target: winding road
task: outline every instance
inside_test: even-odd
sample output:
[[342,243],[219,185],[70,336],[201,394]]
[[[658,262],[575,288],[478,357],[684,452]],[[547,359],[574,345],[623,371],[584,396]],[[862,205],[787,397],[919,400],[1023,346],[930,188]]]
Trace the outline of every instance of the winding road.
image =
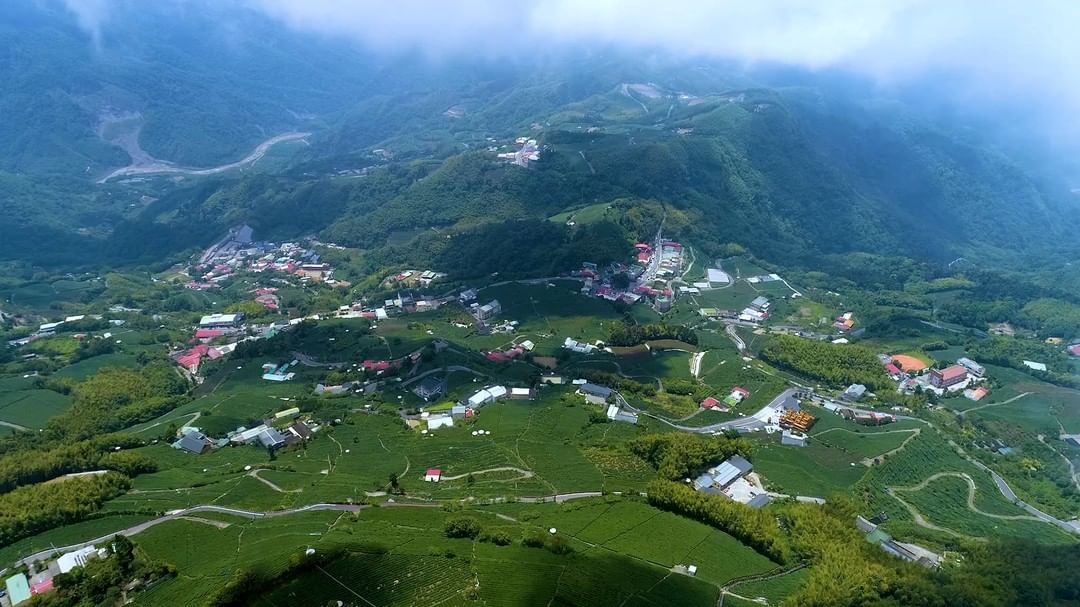
[[295,140],[301,140],[311,135],[311,132],[289,132],[271,138],[259,144],[250,154],[238,161],[214,167],[198,169],[181,167],[170,162],[155,159],[149,162],[135,163],[116,170],[102,178],[96,183],[103,184],[114,178],[129,176],[155,174],[179,174],[200,176],[220,173],[253,164],[265,156],[271,147],[279,143]]
[[367,507],[366,505],[348,504],[318,503],[292,509],[264,512],[249,511],[214,505],[202,505],[171,511],[160,517],[80,543],[64,546],[54,547],[34,553],[19,560],[16,564],[28,566],[34,562],[50,557],[54,554],[68,552],[105,542],[116,535],[133,536],[159,524],[178,519],[192,520],[191,514],[212,512],[237,516],[242,518],[255,519],[271,518],[312,511],[332,511],[357,512]]

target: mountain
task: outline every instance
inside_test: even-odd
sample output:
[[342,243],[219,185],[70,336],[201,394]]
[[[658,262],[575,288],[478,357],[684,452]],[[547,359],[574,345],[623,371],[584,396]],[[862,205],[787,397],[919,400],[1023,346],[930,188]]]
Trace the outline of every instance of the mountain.
[[[150,263],[211,241],[228,226],[247,221],[265,238],[288,238],[309,234],[397,258],[434,250],[434,240],[492,223],[545,218],[575,208],[618,202],[621,209],[663,204],[683,237],[712,253],[726,243],[739,243],[761,257],[812,266],[816,257],[862,251],[940,261],[967,254],[1004,261],[1072,242],[1066,227],[1077,213],[1068,188],[1025,166],[1025,157],[972,137],[960,125],[936,121],[901,103],[809,83],[804,74],[786,83],[716,64],[628,61],[615,52],[511,62],[434,62],[409,56],[379,57],[337,41],[295,34],[255,13],[233,8],[196,10],[185,3],[115,14],[97,45],[58,4],[26,1],[0,8],[0,38],[9,52],[0,74],[16,91],[0,100],[6,120],[0,126],[0,208],[20,230],[0,247],[0,258],[64,265]],[[237,161],[275,134],[307,131],[306,145],[280,144],[252,166],[207,176],[172,176],[99,181],[130,162],[159,162],[199,168]],[[538,139],[542,158],[526,169],[495,158],[520,134]],[[628,239],[653,226],[631,222],[622,225]],[[55,78],[62,65],[71,77]]]

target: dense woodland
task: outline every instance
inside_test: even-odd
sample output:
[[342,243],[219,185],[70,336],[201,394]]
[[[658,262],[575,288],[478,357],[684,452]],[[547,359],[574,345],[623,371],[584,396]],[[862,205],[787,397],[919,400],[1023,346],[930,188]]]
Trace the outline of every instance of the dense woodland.
[[761,358],[778,367],[796,372],[835,387],[842,387],[855,383],[863,384],[872,390],[889,386],[889,380],[874,351],[865,347],[848,344],[838,344],[809,340],[787,335],[776,335],[771,338],[761,352]]
[[68,478],[60,481],[23,486],[6,493],[0,494],[0,545],[7,545],[19,539],[33,535],[49,529],[80,521],[94,514],[104,502],[119,495],[131,487],[128,478],[113,471],[101,475]]
[[697,333],[692,329],[683,325],[653,324],[629,324],[618,322],[612,324],[606,344],[610,346],[635,346],[653,340],[676,340],[695,346],[698,342]]

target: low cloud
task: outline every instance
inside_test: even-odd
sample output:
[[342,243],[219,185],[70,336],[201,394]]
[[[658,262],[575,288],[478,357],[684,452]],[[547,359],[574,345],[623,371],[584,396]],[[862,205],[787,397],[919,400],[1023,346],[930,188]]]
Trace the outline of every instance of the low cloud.
[[[552,52],[573,52],[579,49],[608,48],[685,58],[717,58],[746,65],[777,64],[812,70],[842,70],[884,85],[926,86],[926,95],[966,103],[988,103],[1041,115],[1060,133],[1080,134],[1080,35],[1080,2],[1073,0],[1033,0],[1024,4],[1013,0],[862,0],[660,0],[533,0],[526,2],[492,0],[233,0],[234,6],[255,10],[295,30],[351,39],[375,51],[392,53],[417,52],[431,58],[475,57],[521,61]],[[164,4],[223,8],[217,0],[62,0],[98,45],[113,6],[151,10]]]
[[1070,121],[1080,99],[1080,4],[1071,0],[1035,0],[1026,4],[1009,0],[867,0],[861,3],[844,0],[753,0],[533,0],[524,4],[499,0],[466,0],[435,2],[424,0],[247,0],[249,5],[297,29],[352,38],[378,51],[419,51],[432,57],[475,54],[487,57],[526,57],[543,49],[565,49],[569,46],[602,47],[659,52],[678,57],[722,58],[747,64],[780,64],[813,70],[841,69],[889,86],[929,80],[941,88],[927,93],[1013,103],[1031,100]]
[[109,15],[110,5],[110,0],[62,0],[67,10],[74,14],[80,27],[89,35],[95,49],[100,49],[102,40],[102,29]]

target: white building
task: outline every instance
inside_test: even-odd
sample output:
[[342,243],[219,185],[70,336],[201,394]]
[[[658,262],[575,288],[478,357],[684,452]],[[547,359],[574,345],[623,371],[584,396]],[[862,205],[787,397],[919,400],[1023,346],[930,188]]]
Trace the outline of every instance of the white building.
[[432,416],[427,419],[428,430],[433,430],[445,427],[454,427],[454,421],[452,415],[441,415],[439,416]]
[[88,546],[81,549],[63,554],[57,560],[57,565],[61,573],[68,573],[77,567],[85,566],[87,560],[96,556],[98,551],[92,546]]
[[199,324],[199,328],[234,328],[239,327],[243,320],[244,314],[210,314],[202,317]]

